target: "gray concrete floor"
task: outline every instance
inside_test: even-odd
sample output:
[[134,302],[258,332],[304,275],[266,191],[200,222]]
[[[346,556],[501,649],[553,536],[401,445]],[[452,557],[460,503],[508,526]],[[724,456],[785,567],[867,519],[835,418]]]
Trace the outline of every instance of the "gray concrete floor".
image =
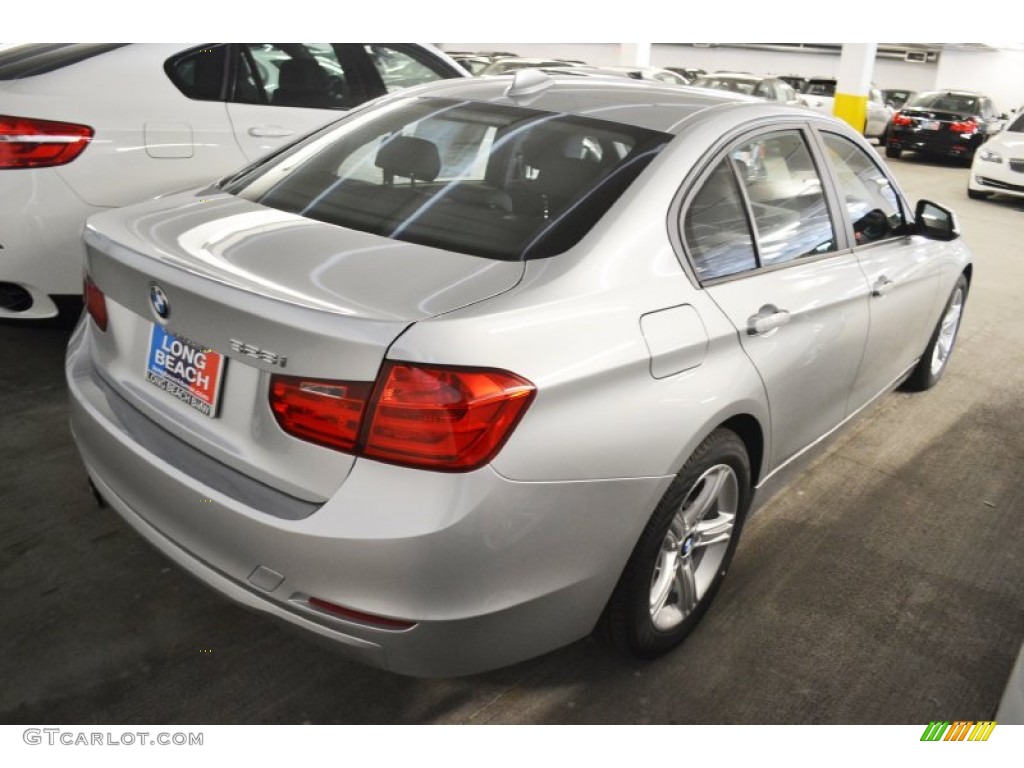
[[1024,633],[1024,249],[1024,204],[1010,201],[968,201],[965,168],[907,157],[891,164],[911,198],[925,196],[957,208],[977,266],[959,344],[944,381],[929,394],[892,394],[748,523],[728,580],[702,624],[680,649],[650,664],[625,660],[588,639],[536,660],[480,676],[448,680],[413,680],[357,666],[290,630],[234,606],[173,567],[111,512],[96,508],[68,432],[62,360],[68,329],[0,325],[0,572],[3,578],[0,645],[0,722],[15,723],[923,723],[936,719],[991,719]]

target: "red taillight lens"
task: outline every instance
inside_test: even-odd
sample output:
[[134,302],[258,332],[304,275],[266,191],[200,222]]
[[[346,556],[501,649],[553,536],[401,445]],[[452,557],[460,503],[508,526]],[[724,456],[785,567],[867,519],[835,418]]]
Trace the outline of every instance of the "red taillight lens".
[[535,394],[535,387],[529,382],[511,373],[496,370],[437,367],[392,362],[385,365],[371,415],[363,452],[366,456],[403,464],[450,471],[467,471],[481,466],[494,456],[507,439]]
[[963,133],[973,133],[978,127],[977,121],[973,117],[963,121],[957,121],[950,124],[950,130],[954,132]]
[[351,453],[357,442],[363,414],[372,387],[370,383],[353,383],[280,376],[273,376],[271,383],[270,402],[275,418],[283,430],[302,439]]
[[106,331],[108,326],[108,314],[104,294],[92,280],[90,277],[86,276],[84,280],[84,296],[86,308],[88,313],[101,331]]
[[342,451],[404,465],[446,471],[470,471],[488,462],[507,440],[535,394],[535,387],[524,379],[504,371],[489,369],[470,369],[389,362],[382,369],[376,385],[274,375],[271,381],[270,404],[280,428],[299,438]]
[[80,155],[93,137],[93,130],[90,126],[61,122],[0,115],[0,169],[47,167],[62,165],[70,162]]
[[913,119],[907,116],[900,112],[898,112],[893,115],[892,120],[893,124],[899,126],[907,126],[913,124]]

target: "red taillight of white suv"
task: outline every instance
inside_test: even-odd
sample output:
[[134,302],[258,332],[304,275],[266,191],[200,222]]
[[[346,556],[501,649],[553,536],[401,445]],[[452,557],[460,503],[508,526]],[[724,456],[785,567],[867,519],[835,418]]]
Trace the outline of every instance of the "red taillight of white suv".
[[397,464],[446,471],[469,471],[484,465],[495,456],[515,428],[535,394],[535,386],[523,378],[502,370],[424,365],[392,361],[386,362],[375,384],[342,382],[285,376],[272,376],[269,401],[280,428],[299,438],[348,453]]
[[84,125],[62,122],[0,115],[0,169],[33,168],[59,166],[71,162],[82,153],[94,135],[93,128]]

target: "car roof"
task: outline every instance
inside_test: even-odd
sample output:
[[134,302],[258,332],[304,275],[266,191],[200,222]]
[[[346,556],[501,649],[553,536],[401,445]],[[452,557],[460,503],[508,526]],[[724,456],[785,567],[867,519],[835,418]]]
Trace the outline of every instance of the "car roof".
[[506,96],[513,83],[527,71],[522,70],[514,75],[510,74],[437,82],[404,91],[396,96],[430,96],[509,104],[545,111],[607,120],[674,134],[681,133],[682,125],[696,115],[710,111],[739,107],[761,113],[785,111],[799,117],[808,115],[807,110],[728,92],[612,76],[583,78],[547,73],[533,72],[533,78],[539,75],[547,80],[542,85],[520,96]]

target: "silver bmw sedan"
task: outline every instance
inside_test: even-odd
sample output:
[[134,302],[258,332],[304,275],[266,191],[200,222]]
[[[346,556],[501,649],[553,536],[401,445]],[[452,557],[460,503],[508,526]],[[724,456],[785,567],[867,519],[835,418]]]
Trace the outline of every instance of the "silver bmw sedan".
[[373,102],[208,187],[93,216],[85,229],[87,309],[69,347],[67,365],[73,434],[96,492],[136,530],[176,563],[229,598],[332,640],[354,660],[411,675],[462,675],[512,663],[570,643],[596,630],[628,653],[649,658],[674,648],[701,619],[726,573],[746,515],[827,438],[895,386],[926,390],[942,377],[953,347],[973,270],[952,212],[926,200],[911,206],[873,150],[847,125],[806,110],[709,91],[612,78],[560,78],[529,70],[512,75],[418,87]]

